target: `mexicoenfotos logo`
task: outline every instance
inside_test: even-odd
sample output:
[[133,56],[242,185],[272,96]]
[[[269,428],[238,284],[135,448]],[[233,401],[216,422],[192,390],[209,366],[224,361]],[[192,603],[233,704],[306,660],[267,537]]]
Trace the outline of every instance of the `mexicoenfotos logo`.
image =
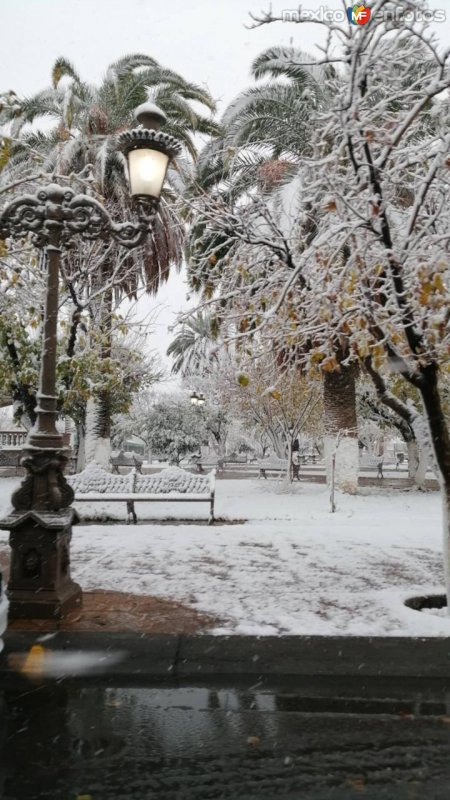
[[326,23],[331,22],[339,25],[347,20],[352,24],[361,26],[376,18],[384,20],[388,24],[398,26],[402,24],[409,25],[416,23],[424,24],[445,22],[447,18],[445,9],[407,8],[398,7],[390,8],[389,4],[374,14],[369,6],[365,6],[360,0],[351,7],[336,9],[323,5],[317,6],[313,9],[304,7],[300,4],[295,8],[282,10],[281,19],[285,22],[313,22]]
[[432,10],[428,8],[402,8],[401,6],[392,8],[387,5],[375,15],[368,6],[364,5],[361,1],[347,8],[330,8],[326,6],[317,6],[313,8],[305,8],[300,4],[295,8],[284,8],[280,15],[283,22],[333,22],[339,25],[347,20],[353,25],[367,25],[370,19],[377,17],[388,24],[401,25],[399,24],[412,25],[416,22],[422,23],[435,22],[445,22],[447,15],[443,8],[436,8]]
[[347,8],[347,15],[350,22],[355,25],[364,25],[369,22],[371,14],[370,8],[363,5],[356,4],[352,7]]

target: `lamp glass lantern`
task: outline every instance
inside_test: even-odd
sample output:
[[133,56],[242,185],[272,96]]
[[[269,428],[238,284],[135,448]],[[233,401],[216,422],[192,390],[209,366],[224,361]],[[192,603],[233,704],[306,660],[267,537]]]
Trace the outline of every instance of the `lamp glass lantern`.
[[128,154],[128,158],[130,182],[130,190],[132,197],[149,197],[157,200],[160,196],[164,182],[169,162],[169,156],[163,152],[154,149],[146,148],[137,148],[132,150]]
[[119,146],[127,158],[130,188],[130,195],[137,199],[146,199],[158,203],[169,164],[182,151],[179,143],[171,136],[160,131],[166,120],[165,114],[153,103],[147,102],[137,108],[135,114],[139,127],[127,132],[122,133],[119,137]]

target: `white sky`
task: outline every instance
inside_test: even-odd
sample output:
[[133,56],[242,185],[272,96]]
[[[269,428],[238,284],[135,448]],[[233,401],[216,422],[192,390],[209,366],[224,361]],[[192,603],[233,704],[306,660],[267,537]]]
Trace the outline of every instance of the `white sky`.
[[[100,80],[108,64],[125,54],[135,52],[147,53],[168,67],[181,73],[186,79],[208,87],[221,108],[250,83],[249,72],[251,62],[258,53],[271,45],[295,43],[312,53],[319,38],[318,25],[301,26],[290,23],[280,23],[251,30],[244,28],[249,21],[248,11],[259,12],[261,8],[268,9],[269,3],[262,0],[119,0],[0,0],[1,43],[0,54],[0,91],[13,89],[20,94],[32,94],[49,84],[51,67],[58,56],[63,55],[73,61],[84,78],[92,83]],[[163,354],[170,340],[167,330],[175,315],[185,304],[185,288],[182,277],[174,276],[162,290],[156,301],[161,306],[154,337],[156,348]],[[435,0],[430,7],[446,10],[447,20],[435,27],[443,43],[450,44],[450,0]],[[303,0],[303,9],[342,8],[340,0]],[[298,2],[290,0],[272,0],[273,14],[298,7]]]

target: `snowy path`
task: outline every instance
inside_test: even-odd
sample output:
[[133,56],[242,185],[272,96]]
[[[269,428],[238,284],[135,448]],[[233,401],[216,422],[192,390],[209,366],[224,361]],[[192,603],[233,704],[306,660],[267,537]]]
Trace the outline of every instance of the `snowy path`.
[[[174,598],[225,621],[216,631],[253,634],[450,635],[450,619],[412,611],[403,605],[404,598],[429,591],[443,591],[439,495],[412,492],[383,494],[375,489],[357,497],[340,496],[337,514],[329,514],[327,491],[322,485],[302,484],[286,494],[279,481],[219,481],[217,488],[217,515],[223,518],[249,520],[245,523],[212,527],[197,524],[91,525],[75,527],[72,550],[72,573],[85,589],[104,588]],[[5,511],[14,479],[0,481],[0,511]],[[184,506],[172,507],[150,506],[149,511],[162,517],[180,514]],[[187,515],[194,516],[200,512],[187,505]],[[112,512],[121,516],[123,510],[112,504]],[[3,533],[0,541],[7,542],[7,534]],[[89,511],[83,503],[82,513]],[[141,517],[145,509],[139,505]]]

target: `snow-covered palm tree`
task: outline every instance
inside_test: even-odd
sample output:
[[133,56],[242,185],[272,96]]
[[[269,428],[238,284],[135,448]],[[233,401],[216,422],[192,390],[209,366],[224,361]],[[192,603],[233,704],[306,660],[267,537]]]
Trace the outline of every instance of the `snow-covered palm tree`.
[[252,64],[251,73],[259,83],[240,93],[226,109],[221,120],[221,133],[207,144],[200,154],[195,178],[197,187],[206,190],[222,185],[237,195],[255,185],[271,188],[276,177],[288,181],[296,172],[301,157],[309,152],[314,141],[312,114],[330,101],[329,80],[336,77],[332,66],[323,67],[313,58],[296,47],[271,47],[259,54]]
[[217,360],[217,352],[215,348],[212,321],[210,316],[202,312],[198,312],[189,317],[179,325],[179,329],[167,350],[167,355],[173,358],[172,372],[184,376],[198,372],[207,362]]
[[[149,99],[162,108],[168,118],[167,132],[177,137],[184,147],[184,153],[170,169],[158,214],[154,221],[153,230],[141,248],[127,254],[120,274],[114,284],[114,294],[134,296],[139,285],[153,295],[168,277],[171,266],[179,267],[181,263],[183,235],[183,223],[175,213],[172,201],[180,192],[196,158],[195,135],[218,133],[209,113],[215,106],[207,91],[185,80],[182,76],[162,66],[148,55],[133,54],[120,59],[109,66],[100,85],[92,85],[84,81],[74,66],[66,58],[58,58],[53,67],[50,86],[32,97],[19,97],[13,91],[0,95],[0,125],[5,125],[9,136],[9,160],[3,176],[19,175],[28,168],[30,157],[40,163],[44,171],[67,175],[84,173],[89,175],[92,187],[115,217],[129,217],[132,210],[124,168],[124,159],[115,146],[115,135],[134,124],[134,108]],[[97,457],[107,460],[110,425],[109,397],[100,395],[91,414],[96,439],[103,440]],[[110,350],[109,324],[113,295],[112,286],[97,309],[99,327],[104,330],[104,351],[107,358]],[[114,244],[110,244],[95,279],[94,289],[108,284],[117,255]],[[42,130],[38,128],[43,119],[46,123]],[[203,107],[207,115],[195,109]],[[94,448],[90,458],[97,458]]]

